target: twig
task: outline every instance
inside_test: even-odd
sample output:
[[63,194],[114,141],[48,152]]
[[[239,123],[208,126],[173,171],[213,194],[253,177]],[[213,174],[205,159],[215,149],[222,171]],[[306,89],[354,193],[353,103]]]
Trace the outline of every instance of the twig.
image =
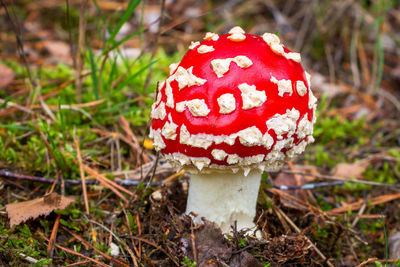
[[85,261],[81,261],[66,265],[63,267],[74,267],[78,265],[83,265],[84,263],[86,267],[90,261],[88,260],[83,260]]
[[100,254],[105,258],[116,263],[121,265],[124,266],[128,267],[128,265],[106,254],[100,250],[95,247],[84,239],[78,235],[70,231],[64,227],[62,228],[84,245],[88,247],[89,247],[94,250]]
[[[198,259],[197,254],[196,243],[196,239],[194,233],[193,221],[191,219],[190,223],[191,221],[191,226],[190,228],[191,232],[190,237],[191,235],[191,241],[193,242],[191,242],[193,254],[193,258],[196,263],[197,261],[197,257]],[[236,221],[235,222],[236,224]]]
[[101,178],[105,180],[105,182],[115,187],[119,190],[131,196],[132,196],[136,195],[134,193],[119,185],[113,181],[109,179],[108,179],[103,175],[99,173],[93,169],[89,167],[86,165],[84,165],[85,168],[88,172],[90,169],[90,172],[97,175]]
[[88,200],[86,184],[85,178],[85,174],[81,156],[78,140],[77,142],[76,138],[75,133],[74,131],[74,136],[76,149],[77,153],[77,158],[79,165],[81,179],[83,196],[85,204],[86,213],[89,214],[90,214],[90,212]]
[[[337,215],[337,214],[350,211],[360,209],[361,207],[365,202],[364,200],[360,199],[360,200],[340,207],[329,210],[327,213],[333,215]],[[400,198],[400,193],[395,193],[397,194],[384,195],[375,197],[371,199],[369,199],[368,203],[365,204],[368,206],[372,206],[392,201]]]
[[[30,109],[25,107],[9,101],[8,100],[6,104],[6,108],[15,108],[21,111],[25,112],[29,114],[30,114],[34,113]],[[7,100],[1,99],[0,100],[0,105],[3,105],[6,101]]]
[[84,49],[86,25],[85,12],[88,1],[89,0],[81,0],[81,4],[79,20],[79,28],[78,43],[78,47],[76,53],[76,82],[75,80],[77,99],[78,103],[81,103],[82,99],[82,82],[81,75],[83,64],[82,58]]
[[[158,29],[157,33],[155,37],[155,40],[151,56],[150,62],[152,62],[154,58],[158,48],[158,44],[159,38],[161,34],[161,28],[163,24],[163,20],[165,9],[165,0],[161,0],[161,7],[159,23]],[[149,69],[148,75],[147,75],[143,90],[144,94],[146,93],[148,87],[151,80],[153,66],[150,66]]]
[[304,16],[298,33],[296,34],[296,38],[295,47],[296,51],[301,51],[305,42],[304,41],[308,31],[309,33],[309,29],[313,27],[312,23],[313,15],[314,13],[309,10],[313,10],[315,5],[316,1],[310,1],[308,5],[307,3],[307,8],[305,13],[304,11]]
[[354,88],[358,90],[359,90],[361,83],[360,73],[357,60],[357,46],[359,38],[360,28],[361,19],[359,13],[355,12],[355,16],[353,28],[355,33],[352,34],[352,37],[350,43],[350,64],[352,73]]
[[1,3],[5,9],[8,20],[11,24],[12,27],[15,34],[16,39],[19,52],[19,53],[23,60],[28,74],[29,79],[33,88],[37,86],[36,82],[33,77],[26,55],[24,51],[23,42],[21,35],[21,33],[17,27],[17,26],[12,18],[6,3],[4,0],[1,0]]
[[365,200],[359,211],[357,215],[354,219],[350,227],[350,228],[354,228],[356,225],[358,221],[361,217],[361,216],[364,212],[367,206],[367,204]]
[[162,248],[153,242],[150,241],[140,237],[135,236],[131,236],[129,237],[137,240],[139,240],[152,246],[156,248],[162,252],[166,255],[167,255],[167,257],[171,259],[176,266],[180,266],[171,256],[170,254],[169,254]]
[[89,221],[101,227],[112,235],[117,241],[123,245],[128,252],[132,259],[135,267],[136,267],[140,266],[138,265],[136,257],[133,252],[125,242],[118,237],[109,229],[105,226],[95,221],[91,220],[87,218],[88,220]]
[[184,170],[182,170],[178,172],[173,174],[162,181],[163,184],[165,184],[185,174],[186,171]]
[[[110,248],[112,241],[112,235],[111,234],[109,236],[108,245]],[[112,220],[110,228],[110,231],[113,232],[114,224],[114,220]]]
[[17,254],[25,259],[23,260],[25,260],[33,264],[35,264],[39,261],[29,256],[22,253]]
[[[154,163],[152,174],[149,180],[146,185],[146,190],[148,187],[151,183],[155,175],[158,164],[158,163],[160,156],[159,152],[157,152],[156,159],[156,161]],[[147,173],[145,177],[147,177],[148,174]]]
[[[70,80],[69,80],[62,83],[47,93],[43,94],[42,96],[43,100],[45,100],[56,95],[62,89],[69,85],[74,83],[75,82],[75,78]],[[82,79],[90,75],[91,75],[91,71],[88,71],[88,72],[81,74],[81,79]],[[51,83],[50,83],[46,85],[51,85]],[[80,104],[78,104],[73,105],[76,106]],[[61,105],[61,107],[63,106],[65,105]],[[50,107],[52,106],[50,105],[49,105]],[[58,104],[57,107],[58,109]],[[35,107],[37,106],[32,106]]]
[[143,148],[140,145],[135,135],[131,129],[129,125],[129,123],[125,118],[124,116],[120,116],[122,127],[125,132],[132,141],[135,147],[136,147],[136,151],[133,151],[136,153],[137,161],[137,165],[141,166],[142,164],[140,158],[141,157],[143,157],[144,162],[147,163],[149,162],[149,159],[145,153],[141,153],[143,152]]
[[323,179],[340,181],[352,183],[356,183],[369,185],[374,186],[379,186],[391,188],[400,188],[400,184],[386,184],[377,182],[361,180],[357,179],[351,179],[344,177],[340,177],[328,175],[316,174],[309,173],[297,171],[284,170],[280,171],[280,172],[292,174],[296,174],[308,176],[312,176],[314,177]]
[[[136,221],[138,229],[138,234],[140,235],[142,234],[141,227],[140,219],[138,214],[136,214]],[[141,257],[141,253],[142,249],[141,242],[139,239],[138,248],[139,255],[138,256],[140,261]]]
[[352,254],[358,265],[359,263],[360,265],[359,256],[358,258],[356,251],[355,253],[354,247],[348,235],[345,235],[345,239],[350,250],[350,251]]
[[112,191],[120,198],[126,203],[128,203],[129,202],[127,198],[126,197],[122,195],[122,193],[118,191],[114,185],[110,183],[110,180],[109,180],[103,176],[93,169],[87,166],[85,166],[85,170],[92,176],[98,180],[102,185],[106,187]]
[[120,139],[130,146],[133,150],[133,151],[137,150],[137,146],[135,146],[135,144],[126,137],[120,133],[115,132],[111,132],[103,130],[97,129],[92,129],[92,131],[99,134],[103,136],[110,136],[114,138],[118,138]]
[[275,194],[281,195],[280,196],[281,198],[285,198],[288,200],[292,201],[291,204],[298,209],[307,210],[317,211],[317,214],[320,214],[321,212],[317,207],[309,205],[302,200],[298,198],[287,192],[283,191],[279,189],[273,188],[267,188],[267,190]]
[[334,60],[332,54],[332,50],[329,44],[326,44],[324,50],[326,55],[328,66],[329,75],[330,79],[330,83],[334,84],[336,79],[335,76],[335,69]]
[[[0,177],[11,178],[22,180],[26,180],[36,182],[55,184],[61,184],[61,182],[56,179],[22,174],[17,173],[4,169],[0,169]],[[139,180],[115,180],[113,182],[119,185],[124,186],[137,186],[141,183],[140,182]],[[81,180],[76,180],[66,179],[64,180],[66,188],[67,187],[74,186],[83,184]],[[96,185],[100,184],[100,182],[96,180],[85,180],[85,184],[88,185]],[[152,181],[151,186],[158,186],[162,184],[162,182],[153,182]]]
[[[62,245],[55,244],[55,246],[66,252],[77,256],[80,257],[84,258],[91,261],[100,266],[107,267],[111,267],[111,266],[96,260],[92,258],[86,256],[80,253],[76,252],[72,250],[61,246]],[[47,241],[49,241],[49,239],[42,234],[41,233],[42,238],[43,238]]]
[[56,243],[56,238],[59,226],[60,218],[61,218],[61,214],[58,214],[54,223],[54,224],[50,238],[47,249],[47,257],[52,258],[53,258],[54,249],[55,241]]
[[[321,257],[321,259],[325,261],[328,266],[333,267],[335,266],[331,263],[329,261],[316,246],[306,235],[305,237],[306,239],[313,248],[317,254]],[[281,215],[292,227],[297,233],[301,233],[301,231],[291,219],[279,208],[276,208],[276,209]]]
[[392,263],[396,263],[400,261],[400,259],[384,259],[380,260],[377,258],[370,258],[368,259],[357,266],[357,267],[361,267],[370,264],[368,263],[377,262]]
[[393,104],[393,105],[397,110],[399,114],[400,112],[400,102],[395,95],[382,88],[378,88],[380,89],[377,92],[377,94],[388,100],[389,102]]
[[[129,223],[129,219],[125,208],[123,204],[122,206],[122,203],[120,203],[122,208],[122,210],[125,216],[126,224],[128,231],[130,235],[133,235],[131,229],[131,225]],[[140,260],[140,256],[138,248],[137,248],[135,243],[131,240],[133,248],[136,253],[136,254]]]
[[[305,203],[309,206],[310,206],[310,204],[307,196],[305,191],[304,190],[300,190],[300,193],[303,198]],[[298,174],[293,174],[296,182],[297,186],[301,187],[302,185],[301,180],[300,182],[300,178]],[[287,163],[291,171],[292,170],[293,172],[294,168],[293,163],[290,161],[287,162]]]
[[[42,140],[46,147],[49,154],[52,158],[56,164],[56,166],[60,168],[61,169],[60,163],[54,153],[45,135],[42,131],[39,126],[36,126],[36,129],[39,133]],[[66,166],[66,163],[64,157],[61,157],[63,165],[64,166]]]
[[[75,45],[73,41],[71,26],[70,13],[69,0],[66,0],[66,17],[68,28],[68,36],[70,48],[70,54],[73,55],[77,52],[75,50]],[[73,56],[72,55],[73,65],[76,70],[76,58]]]

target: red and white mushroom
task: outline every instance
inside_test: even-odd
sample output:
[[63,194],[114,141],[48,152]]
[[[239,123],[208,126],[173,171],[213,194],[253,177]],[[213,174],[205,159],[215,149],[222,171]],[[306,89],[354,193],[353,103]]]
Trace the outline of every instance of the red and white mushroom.
[[262,37],[245,33],[240,27],[234,27],[228,34],[222,35],[208,32],[202,42],[193,42],[181,62],[170,66],[171,74],[159,87],[157,98],[153,105],[151,114],[152,122],[150,133],[156,149],[173,164],[191,171],[191,177],[186,212],[198,214],[194,221],[200,222],[200,218],[204,217],[220,226],[227,233],[235,220],[239,229],[252,228],[261,175],[264,170],[275,170],[281,167],[284,162],[303,152],[307,144],[313,142],[313,124],[315,120],[316,99],[311,92],[309,75],[303,69],[300,63],[300,54],[290,51],[281,44],[278,35],[265,33]]

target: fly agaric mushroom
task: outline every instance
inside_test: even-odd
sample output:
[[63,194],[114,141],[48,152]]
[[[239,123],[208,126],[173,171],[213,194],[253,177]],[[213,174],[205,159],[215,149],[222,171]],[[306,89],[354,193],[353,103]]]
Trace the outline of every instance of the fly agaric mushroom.
[[277,35],[265,33],[262,37],[245,33],[240,27],[234,27],[228,34],[222,35],[208,32],[202,42],[193,42],[181,62],[170,66],[170,76],[160,84],[156,100],[152,107],[150,136],[154,141],[155,148],[175,166],[189,170],[191,174],[186,212],[197,214],[195,222],[200,224],[202,216],[214,222],[226,233],[236,220],[238,230],[255,227],[254,219],[261,174],[264,170],[275,170],[281,167],[284,162],[303,152],[307,144],[314,141],[312,136],[315,119],[316,99],[311,92],[309,75],[303,69],[300,63],[300,54],[291,52],[282,45]]

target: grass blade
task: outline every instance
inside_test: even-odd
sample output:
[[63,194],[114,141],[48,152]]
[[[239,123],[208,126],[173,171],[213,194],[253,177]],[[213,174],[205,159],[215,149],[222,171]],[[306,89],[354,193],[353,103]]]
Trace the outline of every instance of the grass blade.
[[122,44],[129,40],[131,38],[143,32],[145,30],[141,29],[140,29],[126,36],[121,40],[113,43],[113,45],[108,49],[103,51],[103,55],[104,55],[120,46]]
[[106,20],[99,6],[98,5],[97,0],[93,0],[93,4],[94,4],[97,11],[99,15],[101,20],[106,27],[107,27],[107,31],[110,32],[111,32],[111,30],[109,26],[108,24],[107,26]]
[[107,39],[107,44],[110,44],[115,45],[115,38],[118,33],[123,25],[125,23],[129,20],[136,8],[139,4],[142,1],[140,0],[130,0],[130,1],[127,8],[123,14],[117,25],[114,30],[110,33],[110,36],[108,40]]
[[133,78],[134,79],[151,66],[158,61],[158,59],[151,62],[140,69],[135,73],[123,82],[119,84],[119,86],[114,90],[113,90],[112,94],[113,94],[120,91],[123,88],[132,82]]
[[112,83],[114,80],[115,75],[119,74],[118,73],[117,62],[117,57],[115,56],[110,60],[112,60],[111,71],[110,71],[107,83],[107,88],[111,88]]
[[29,131],[33,130],[33,128],[26,126],[17,125],[13,124],[0,124],[0,128],[3,128],[17,130],[22,130]]

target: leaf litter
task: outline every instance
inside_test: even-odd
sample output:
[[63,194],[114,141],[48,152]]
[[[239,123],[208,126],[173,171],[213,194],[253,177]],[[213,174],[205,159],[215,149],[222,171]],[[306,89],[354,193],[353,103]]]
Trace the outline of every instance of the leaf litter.
[[54,192],[50,194],[43,197],[37,198],[32,200],[15,203],[7,204],[6,209],[8,216],[10,220],[10,226],[14,226],[26,221],[29,219],[35,219],[42,215],[48,216],[52,211],[56,210],[63,210],[67,208],[71,204],[75,202],[74,197],[65,197]]
[[3,64],[0,63],[0,89],[4,89],[5,88],[9,85],[11,84],[15,77],[15,74],[13,70]]
[[[18,125],[30,125],[32,118],[40,118],[47,122],[48,137],[53,143],[49,150],[35,143],[36,133],[1,130],[1,166],[40,176],[46,173],[50,175],[62,170],[64,177],[74,182],[74,161],[69,162],[70,168],[53,170],[40,151],[51,153],[52,149],[67,159],[72,158],[69,131],[76,127],[82,141],[82,161],[93,171],[91,176],[102,182],[104,186],[88,186],[88,201],[93,211],[88,215],[83,214],[83,204],[79,202],[60,215],[62,227],[57,235],[56,246],[67,252],[68,256],[55,251],[53,264],[73,264],[83,258],[95,262],[109,262],[108,258],[98,254],[89,246],[79,247],[84,240],[105,251],[116,243],[121,249],[118,259],[126,265],[165,266],[193,265],[206,266],[219,262],[221,266],[328,265],[352,266],[371,263],[369,257],[382,260],[386,257],[384,227],[394,236],[400,221],[398,195],[388,186],[371,189],[339,187],[309,191],[299,190],[284,191],[266,187],[261,190],[257,211],[257,224],[264,238],[260,240],[235,232],[227,239],[210,223],[195,228],[190,217],[184,216],[187,182],[178,179],[161,187],[151,187],[139,182],[151,177],[160,183],[164,177],[175,177],[171,166],[161,166],[152,173],[155,156],[150,139],[146,143],[147,152],[136,146],[146,139],[145,129],[146,111],[134,117],[117,107],[117,112],[96,113],[104,106],[121,106],[107,98],[90,110],[86,103],[69,103],[74,98],[71,77],[58,77],[54,80],[62,85],[50,89],[43,77],[43,98],[51,109],[57,110],[57,121],[51,122],[42,105],[34,104],[34,117],[22,116],[30,90],[20,91],[20,100],[12,95],[9,104],[16,102],[17,106],[3,110],[2,123],[10,129],[18,129],[8,122],[18,121]],[[222,33],[230,27],[222,21],[233,23],[231,14],[246,19],[249,14],[254,21],[248,30],[252,32],[276,32],[298,51],[304,50],[311,66],[316,92],[321,104],[316,129],[322,134],[316,135],[317,142],[299,162],[314,165],[315,170],[305,175],[282,175],[275,180],[282,185],[298,185],[324,179],[320,173],[343,175],[342,180],[350,180],[350,176],[393,184],[400,183],[398,161],[370,162],[371,167],[359,164],[364,155],[386,152],[390,149],[398,154],[398,94],[397,90],[399,62],[395,48],[379,47],[379,39],[398,28],[398,8],[380,11],[373,3],[332,2],[326,10],[314,7],[312,2],[291,3],[246,1],[229,1],[212,10],[214,17],[207,17],[208,26],[198,17],[211,11],[204,7],[193,8],[192,1],[177,0],[174,4],[166,4],[166,12],[175,16],[165,16],[166,26],[159,28],[162,33],[161,44],[166,51],[184,51],[190,41],[202,38],[198,33],[210,28]],[[66,15],[56,5],[37,2],[27,5],[27,16],[24,23],[30,41],[24,43],[32,68],[41,70],[46,73],[48,65],[63,61],[70,65],[63,57],[68,57],[67,37],[59,44],[51,26],[42,32],[43,23],[32,24],[37,19],[47,19],[44,12]],[[140,83],[125,84],[127,74],[115,71],[110,75],[116,79],[102,79],[102,66],[91,66],[96,73],[77,73],[83,80],[90,74],[108,90],[122,83],[128,88],[115,99],[137,99]],[[37,183],[16,182],[9,178],[0,185],[1,204],[5,205],[19,198],[29,198],[43,190]],[[45,219],[30,220],[14,229],[32,229],[32,239],[41,241],[50,235],[49,224],[56,220],[51,212]],[[88,7],[87,15],[104,18],[108,15],[103,4],[112,5],[111,11],[124,10],[130,5],[109,1],[97,1],[101,10]],[[81,129],[82,124],[67,121],[77,116],[67,116],[77,106],[88,109],[88,119],[94,118],[96,123]],[[128,182],[134,178],[136,187],[129,187],[134,197],[109,181],[110,176]],[[3,224],[7,227],[5,212],[0,205],[3,222],[0,226],[0,245],[9,244],[11,239],[3,233]],[[87,34],[88,45],[95,50],[103,46],[102,42],[88,30]],[[15,58],[14,43],[5,46],[5,59]],[[137,38],[131,38],[121,50],[122,55],[129,47],[138,48]],[[89,80],[84,89],[89,90],[84,98],[92,104],[95,100],[91,95],[92,85]],[[365,116],[369,125],[353,124],[351,120]],[[151,47],[154,35],[148,41],[141,36],[141,47]],[[66,192],[81,195],[80,187],[71,185]],[[138,166],[142,155],[149,157],[150,163]],[[16,39],[7,30],[0,37],[9,40]],[[126,22],[135,29],[138,16]],[[138,110],[148,110],[148,106],[139,100]],[[276,18],[287,18],[281,26],[267,13]],[[385,57],[384,65],[376,66],[382,53]],[[88,19],[88,29],[95,29],[96,25]],[[72,4],[68,7],[75,12],[79,5]],[[30,165],[30,158],[43,157]],[[84,135],[95,135],[94,139],[86,140]],[[389,245],[396,250],[395,238]],[[384,27],[376,26],[382,17]],[[9,28],[10,23],[1,23],[1,27]],[[25,149],[25,144],[33,145],[33,149]],[[126,118],[127,123],[113,118]],[[317,255],[315,247],[319,248],[322,255]],[[362,17],[362,24],[353,23]],[[322,11],[328,12],[323,16],[317,15]],[[380,36],[380,27],[386,31]],[[18,187],[18,195],[12,193]],[[378,79],[383,74],[382,84]],[[355,60],[349,62],[348,55]],[[351,50],[351,43],[357,49]],[[78,123],[86,122],[84,117]]]

